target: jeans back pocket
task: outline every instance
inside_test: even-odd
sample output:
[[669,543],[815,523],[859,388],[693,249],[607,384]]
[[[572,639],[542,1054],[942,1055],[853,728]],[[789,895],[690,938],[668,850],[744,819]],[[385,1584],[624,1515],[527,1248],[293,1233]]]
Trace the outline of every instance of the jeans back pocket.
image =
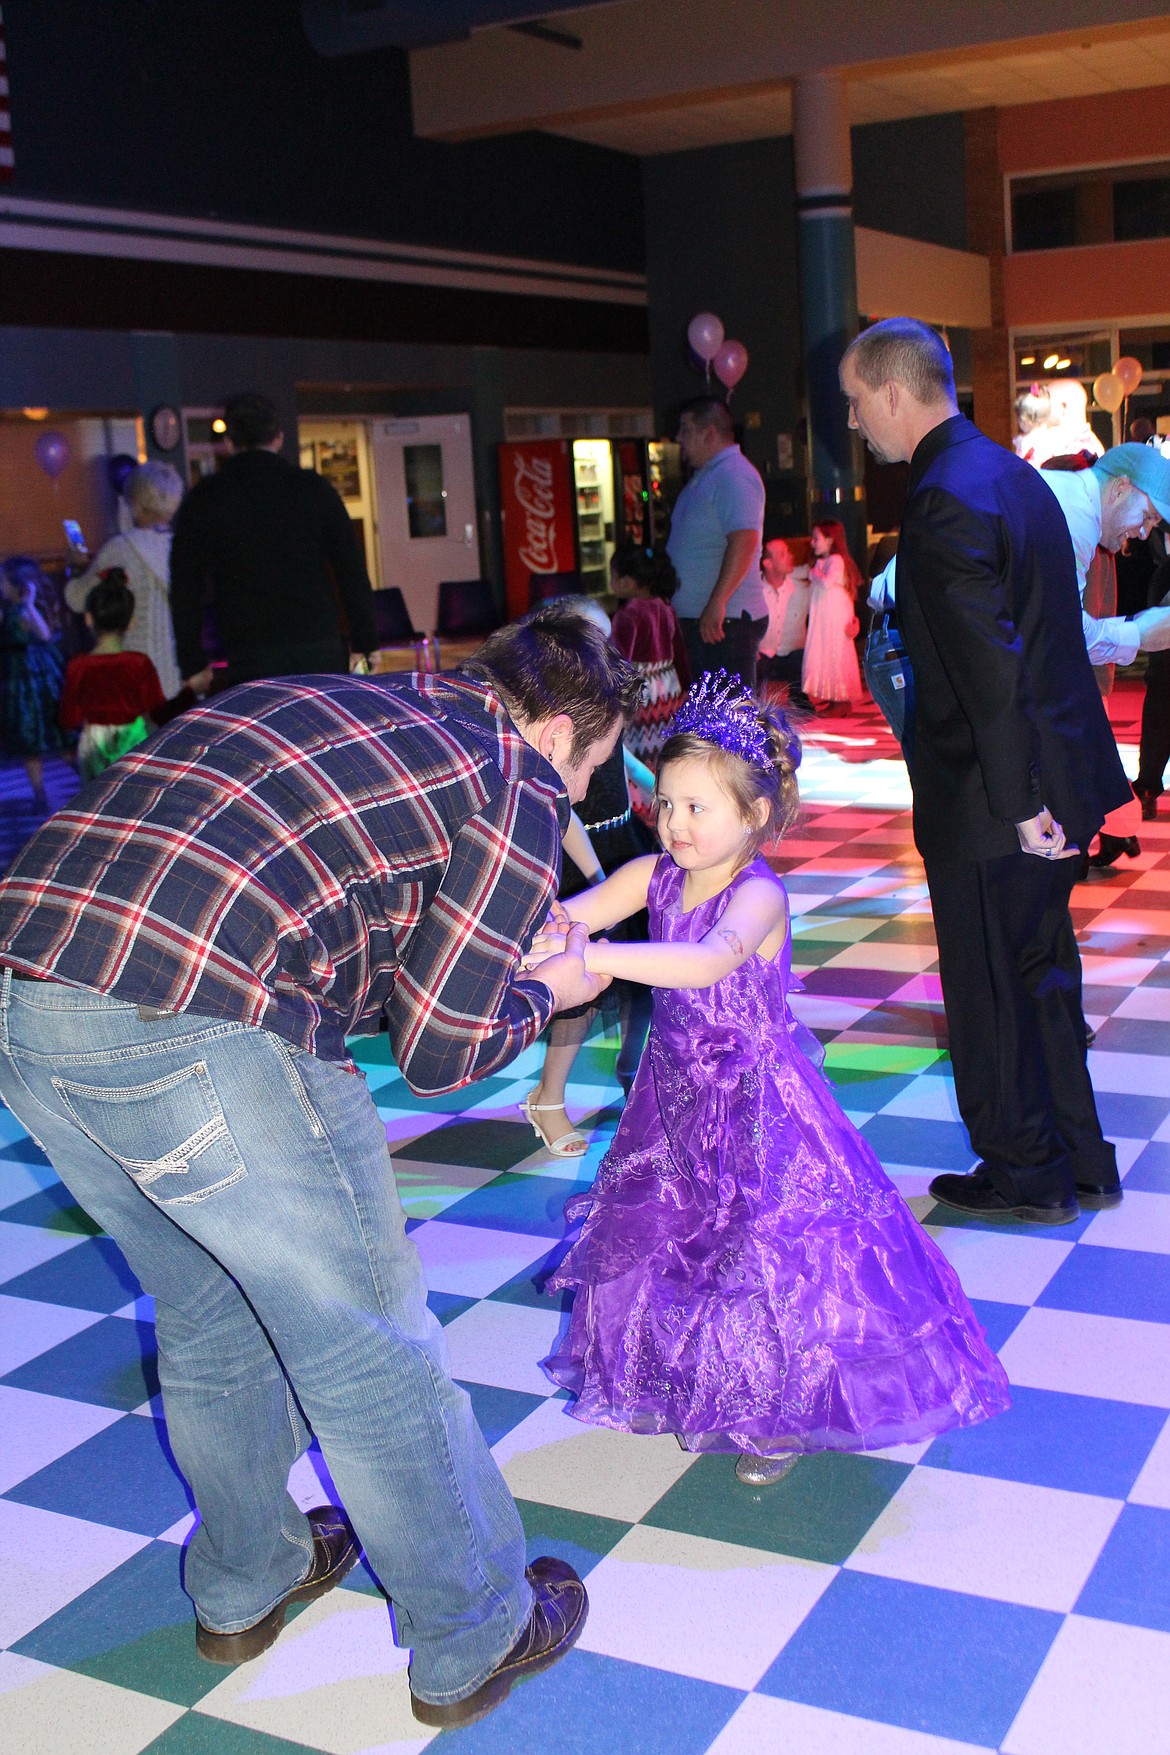
[[205,1063],[200,1061],[142,1085],[95,1086],[56,1076],[51,1081],[68,1115],[93,1143],[117,1162],[151,1200],[164,1207],[197,1203],[229,1187],[247,1174],[233,1139]]

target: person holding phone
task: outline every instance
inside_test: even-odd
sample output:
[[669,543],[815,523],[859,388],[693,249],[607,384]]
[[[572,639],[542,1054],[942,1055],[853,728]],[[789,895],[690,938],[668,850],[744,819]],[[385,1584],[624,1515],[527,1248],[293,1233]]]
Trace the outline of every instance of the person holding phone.
[[[170,593],[171,524],[183,495],[183,482],[174,467],[151,459],[128,472],[123,491],[131,516],[131,528],[106,540],[87,570],[69,581],[65,588],[66,601],[75,614],[84,615],[89,593],[102,575],[115,567],[122,570],[134,599],[134,614],[124,636],[125,650],[144,654],[152,662],[165,697],[175,696],[182,686],[176,655]],[[65,524],[70,542],[84,554],[84,542],[79,526]]]

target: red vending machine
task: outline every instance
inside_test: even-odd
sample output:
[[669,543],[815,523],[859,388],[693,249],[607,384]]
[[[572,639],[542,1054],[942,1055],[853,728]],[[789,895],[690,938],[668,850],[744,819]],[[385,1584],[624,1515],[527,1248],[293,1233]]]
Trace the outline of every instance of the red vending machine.
[[498,445],[498,459],[507,614],[513,620],[528,610],[530,576],[575,572],[578,567],[575,491],[572,448],[569,440],[545,439],[507,442]]

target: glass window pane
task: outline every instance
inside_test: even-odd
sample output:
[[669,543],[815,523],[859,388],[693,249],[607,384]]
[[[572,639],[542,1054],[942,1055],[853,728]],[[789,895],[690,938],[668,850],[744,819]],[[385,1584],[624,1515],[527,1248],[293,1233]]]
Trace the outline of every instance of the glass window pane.
[[441,445],[415,445],[404,447],[404,462],[409,531],[411,538],[445,537],[447,533],[446,509]]
[[1115,238],[1125,241],[1170,236],[1170,179],[1163,177],[1147,177],[1115,182],[1113,188]]
[[1022,251],[1067,247],[1076,243],[1076,193],[1073,187],[1015,192],[1012,200],[1014,249]]

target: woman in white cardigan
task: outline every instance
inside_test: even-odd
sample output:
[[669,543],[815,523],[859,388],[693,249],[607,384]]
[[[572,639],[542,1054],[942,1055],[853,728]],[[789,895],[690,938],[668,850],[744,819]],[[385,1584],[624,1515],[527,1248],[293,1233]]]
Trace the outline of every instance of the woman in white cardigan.
[[139,465],[127,476],[124,493],[133,521],[130,529],[105,541],[86,573],[69,581],[64,592],[70,608],[82,614],[86,597],[101,572],[112,567],[123,568],[135,599],[134,615],[123,641],[126,649],[146,653],[154,663],[164,693],[169,699],[182,687],[176,658],[169,585],[170,525],[184,492],[181,476],[170,465],[152,460]]

